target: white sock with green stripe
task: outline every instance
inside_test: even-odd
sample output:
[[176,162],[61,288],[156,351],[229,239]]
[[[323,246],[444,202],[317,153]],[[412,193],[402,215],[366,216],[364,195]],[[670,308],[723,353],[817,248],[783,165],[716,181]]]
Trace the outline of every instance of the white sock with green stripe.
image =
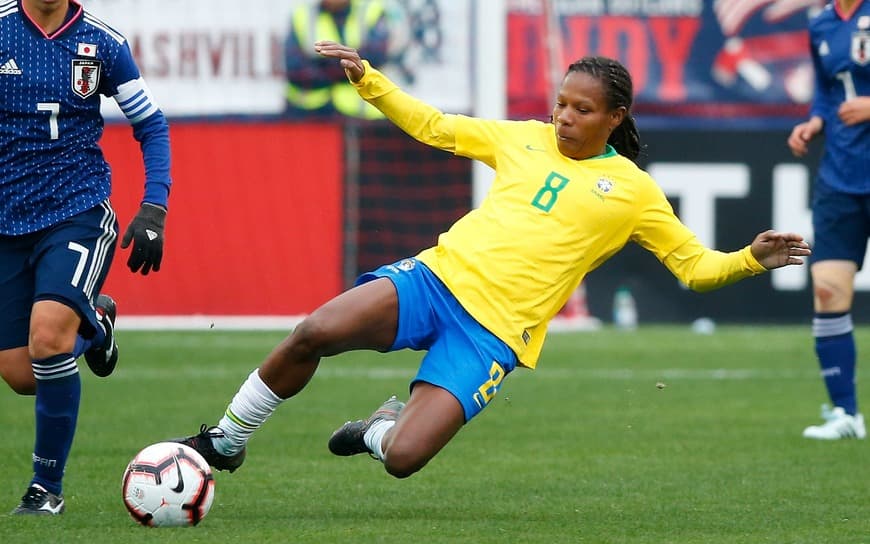
[[363,436],[363,440],[367,447],[371,450],[373,454],[379,461],[383,462],[385,456],[382,445],[382,442],[386,432],[396,424],[396,420],[385,420],[381,419],[373,423]]
[[224,436],[212,438],[213,445],[218,452],[224,455],[233,455],[243,448],[252,434],[256,431],[275,410],[283,400],[270,390],[259,376],[258,369],[254,369],[234,397],[217,426],[223,431]]

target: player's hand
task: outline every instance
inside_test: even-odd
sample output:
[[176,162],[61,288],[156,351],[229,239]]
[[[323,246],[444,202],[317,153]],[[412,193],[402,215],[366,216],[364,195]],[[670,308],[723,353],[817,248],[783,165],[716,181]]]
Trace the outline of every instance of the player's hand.
[[795,126],[787,140],[787,144],[795,157],[802,157],[806,155],[808,151],[808,144],[822,129],[824,123],[820,117],[814,116],[809,120]]
[[850,126],[863,122],[870,121],[870,97],[864,96],[849,99],[840,105],[838,112],[838,116],[845,125]]
[[759,263],[769,270],[789,265],[802,265],[804,261],[803,257],[808,257],[811,253],[809,245],[801,235],[793,233],[785,233],[769,230],[757,235],[750,246],[753,255]]
[[317,41],[314,46],[315,52],[323,56],[340,59],[340,63],[344,70],[349,80],[354,83],[359,81],[365,73],[365,69],[360,56],[356,49],[331,41]]
[[126,264],[134,274],[140,270],[142,275],[146,275],[152,270],[159,271],[163,253],[165,221],[167,210],[161,206],[149,203],[143,203],[138,212],[129,225],[121,242],[121,248],[127,248],[132,240],[133,246]]

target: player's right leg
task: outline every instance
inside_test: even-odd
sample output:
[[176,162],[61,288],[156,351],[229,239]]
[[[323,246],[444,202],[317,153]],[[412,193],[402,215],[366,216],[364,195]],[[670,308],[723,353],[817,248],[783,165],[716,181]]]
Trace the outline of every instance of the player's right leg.
[[435,275],[424,266],[418,266],[414,283],[396,280],[399,294],[399,323],[394,348],[405,347],[428,350],[412,383],[410,400],[405,406],[391,398],[367,419],[349,422],[334,432],[329,441],[329,450],[338,455],[350,455],[367,452],[384,463],[385,471],[398,478],[405,478],[420,470],[452,439],[465,423],[482,411],[495,396],[504,378],[516,366],[517,358],[511,349],[474,319]]
[[193,447],[216,469],[234,471],[244,462],[247,441],[283,401],[302,390],[314,374],[322,357],[334,355],[356,349],[389,350],[396,333],[398,302],[395,286],[388,280],[381,278],[358,286],[337,296],[317,309],[297,326],[267,357],[260,367],[252,372],[239,389],[216,426],[203,426],[197,435],[175,440]]
[[813,201],[814,248],[811,267],[814,298],[814,314],[812,328],[816,353],[823,380],[834,409],[828,415],[838,414],[838,417],[828,418],[820,425],[813,425],[804,430],[803,437],[829,440],[851,437],[864,438],[863,419],[858,410],[855,380],[857,357],[851,310],[854,296],[854,277],[864,260],[870,229],[870,198],[840,193],[820,182],[816,184]]
[[333,433],[329,442],[329,448],[332,453],[344,456],[359,453],[366,453],[383,462],[386,471],[396,478],[406,478],[423,468],[458,432],[466,422],[466,416],[462,405],[452,393],[440,387],[424,382],[416,382],[407,404],[403,404],[394,397],[390,398],[366,420],[347,423]]
[[827,392],[833,408],[822,411],[823,423],[807,427],[802,433],[805,438],[824,440],[837,440],[843,438],[865,438],[866,434],[862,415],[858,412],[855,381],[856,351],[853,325],[850,310],[853,297],[853,284],[857,266],[854,262],[845,260],[824,260],[813,264],[811,269],[815,296],[815,312],[813,322],[813,333],[816,353]]

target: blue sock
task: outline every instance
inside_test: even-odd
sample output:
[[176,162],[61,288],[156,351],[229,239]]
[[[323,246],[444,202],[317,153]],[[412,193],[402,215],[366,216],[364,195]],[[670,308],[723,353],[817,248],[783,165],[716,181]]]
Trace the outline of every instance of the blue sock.
[[80,401],[81,383],[75,358],[71,352],[31,362],[36,380],[36,400],[35,405],[36,427],[36,437],[33,455],[34,483],[40,484],[48,491],[59,495],[62,491],[62,480],[66,462],[70,451],[75,431]]
[[83,338],[80,334],[76,336],[76,341],[73,352],[73,356],[77,358],[79,357],[94,346],[101,346],[105,339],[105,331],[101,325],[99,325],[93,337],[89,339]]
[[852,319],[850,313],[817,313],[813,320],[813,334],[815,338],[815,349],[829,396],[833,406],[842,407],[846,413],[853,415],[857,414],[857,405],[855,381],[856,349],[854,338]]
[[75,345],[72,354],[75,358],[78,358],[88,350],[89,350],[93,343],[94,338],[90,339],[91,340],[84,339],[81,335],[77,335]]

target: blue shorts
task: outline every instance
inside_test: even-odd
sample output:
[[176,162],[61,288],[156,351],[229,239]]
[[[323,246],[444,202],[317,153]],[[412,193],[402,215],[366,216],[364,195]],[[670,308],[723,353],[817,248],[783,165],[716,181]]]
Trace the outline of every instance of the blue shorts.
[[860,270],[864,261],[870,229],[870,195],[855,195],[836,191],[820,181],[814,185],[812,204],[812,215],[814,235],[811,262],[830,260],[847,260],[855,262]]
[[53,300],[66,304],[78,313],[82,320],[79,332],[88,339],[93,335],[98,325],[93,303],[106,278],[115,250],[118,226],[115,214],[107,200],[100,205],[45,229],[32,233],[14,236],[0,235],[0,350],[28,346],[30,316],[33,304],[41,300]]
[[414,259],[406,259],[391,265],[386,265],[357,279],[357,285],[382,277],[388,277],[397,288],[399,313],[396,339],[389,351],[403,349],[428,350],[411,385],[421,381],[435,385],[449,391],[463,406],[466,423],[480,412],[496,394],[504,377],[516,367],[517,357],[507,345],[478,323],[461,305],[441,281],[422,263]]

